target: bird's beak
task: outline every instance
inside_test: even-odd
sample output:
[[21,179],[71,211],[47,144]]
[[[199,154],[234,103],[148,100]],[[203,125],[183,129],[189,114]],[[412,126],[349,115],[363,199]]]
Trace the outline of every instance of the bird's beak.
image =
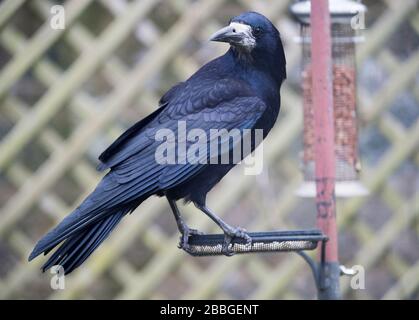
[[237,45],[246,47],[250,47],[252,48],[255,44],[255,39],[252,34],[252,30],[250,26],[242,23],[232,22],[230,25],[223,28],[214,33],[210,38],[210,41],[225,42],[229,43],[233,45]]

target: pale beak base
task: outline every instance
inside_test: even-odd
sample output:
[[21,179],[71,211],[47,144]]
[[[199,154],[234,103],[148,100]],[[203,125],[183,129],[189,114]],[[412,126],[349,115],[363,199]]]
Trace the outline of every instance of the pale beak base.
[[256,45],[256,41],[252,33],[252,28],[248,25],[241,23],[236,22],[232,22],[230,25],[223,28],[214,33],[210,38],[210,41],[213,41],[230,43],[231,45],[243,47],[251,50]]

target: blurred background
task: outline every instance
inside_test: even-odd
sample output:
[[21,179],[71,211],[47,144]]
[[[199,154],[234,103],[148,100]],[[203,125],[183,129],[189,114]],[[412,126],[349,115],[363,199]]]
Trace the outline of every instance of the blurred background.
[[[316,212],[313,199],[296,197],[295,191],[302,182],[301,164],[302,132],[301,45],[296,42],[301,28],[288,12],[291,1],[279,0],[260,1],[188,0],[74,0],[60,1],[38,0],[2,0],[0,4],[0,299],[123,299],[192,298],[315,299],[316,292],[310,270],[300,257],[292,253],[244,255],[233,257],[193,258],[177,248],[179,235],[167,202],[163,199],[151,198],[124,220],[84,265],[66,277],[65,290],[52,290],[50,286],[51,273],[42,274],[39,269],[45,258],[28,263],[27,257],[37,240],[76,206],[92,190],[102,175],[95,171],[98,154],[129,126],[155,109],[160,96],[174,84],[185,79],[206,62],[226,51],[226,45],[208,42],[209,35],[226,24],[231,17],[250,9],[267,15],[280,30],[286,51],[288,78],[282,88],[282,109],[277,124],[265,143],[264,172],[257,176],[244,176],[240,167],[234,170],[209,194],[208,205],[229,222],[253,231],[314,228]],[[357,45],[359,147],[362,164],[361,181],[370,191],[369,196],[338,200],[340,262],[348,267],[360,265],[366,269],[365,290],[352,290],[348,278],[341,278],[343,297],[349,299],[418,299],[419,290],[419,13],[417,0],[371,0],[362,2],[367,5],[365,41]],[[207,217],[190,205],[181,207],[190,225],[204,231],[218,231]],[[51,7],[55,4],[65,5],[65,30],[55,30],[50,27]]]

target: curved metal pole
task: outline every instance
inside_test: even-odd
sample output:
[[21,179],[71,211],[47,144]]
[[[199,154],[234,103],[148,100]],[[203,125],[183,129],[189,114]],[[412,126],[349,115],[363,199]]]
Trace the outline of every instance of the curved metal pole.
[[318,291],[320,287],[319,270],[317,263],[308,255],[303,251],[297,251],[296,253],[302,257],[309,266],[312,272],[315,283],[317,289]]

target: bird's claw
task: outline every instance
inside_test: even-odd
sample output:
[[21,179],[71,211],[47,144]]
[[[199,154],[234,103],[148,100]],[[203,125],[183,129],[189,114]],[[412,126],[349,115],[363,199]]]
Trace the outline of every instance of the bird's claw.
[[187,252],[191,251],[190,250],[189,239],[190,236],[195,235],[202,235],[203,233],[198,230],[189,228],[188,226],[184,225],[181,232],[180,240],[178,246],[178,248],[182,249]]
[[225,235],[223,244],[222,249],[222,253],[226,256],[232,256],[236,253],[232,250],[232,245],[231,243],[234,238],[241,238],[245,240],[246,242],[245,246],[249,246],[252,244],[252,240],[245,229],[238,227],[236,228],[232,228],[224,231]]

